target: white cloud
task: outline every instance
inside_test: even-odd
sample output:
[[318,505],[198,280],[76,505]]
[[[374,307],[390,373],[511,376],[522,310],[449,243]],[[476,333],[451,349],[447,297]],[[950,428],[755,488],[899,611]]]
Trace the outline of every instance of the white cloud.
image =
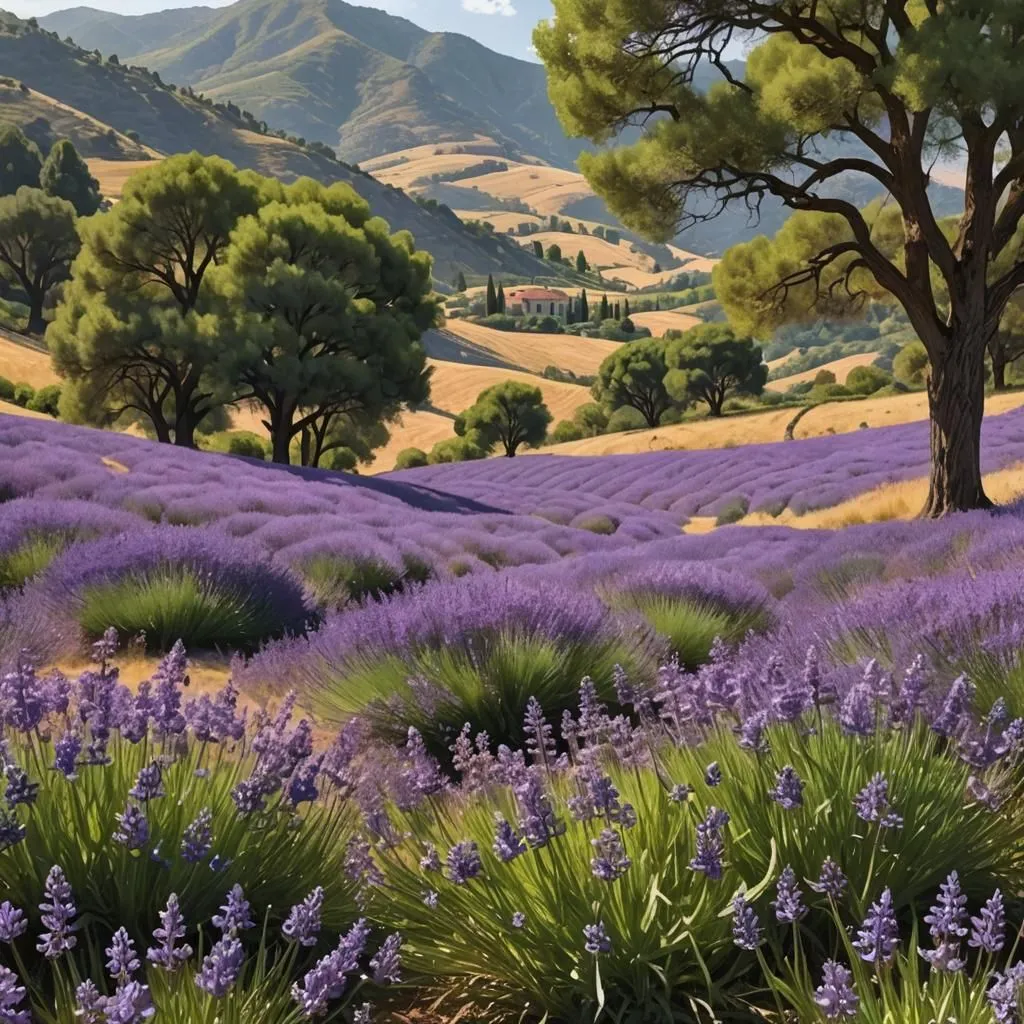
[[500,15],[508,17],[516,15],[517,11],[510,0],[462,0],[463,9],[470,13],[489,15]]

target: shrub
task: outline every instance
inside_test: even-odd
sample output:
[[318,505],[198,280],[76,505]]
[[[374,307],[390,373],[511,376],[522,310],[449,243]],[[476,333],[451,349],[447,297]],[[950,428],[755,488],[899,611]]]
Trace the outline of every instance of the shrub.
[[835,373],[826,369],[820,369],[815,375],[813,379],[812,386],[817,387],[822,387],[826,385],[838,383]]
[[716,526],[728,525],[742,520],[749,513],[749,500],[744,496],[737,496],[722,505],[716,517]]
[[395,470],[402,470],[422,467],[428,465],[428,456],[426,452],[421,449],[414,447],[410,447],[400,451],[397,455],[395,461]]
[[548,444],[556,444],[578,440],[586,436],[582,427],[572,420],[562,420],[557,423],[551,432],[548,438]]
[[646,429],[647,424],[642,414],[631,406],[623,406],[610,413],[607,424],[602,432],[607,434],[640,429]]
[[255,435],[246,433],[235,433],[229,439],[227,449],[229,454],[257,459],[262,461],[266,460],[268,452],[266,443],[260,438]]
[[601,535],[611,535],[615,533],[619,524],[611,516],[598,514],[585,516],[578,519],[571,524],[577,528]]
[[507,331],[515,331],[518,325],[516,318],[502,313],[495,313],[488,316],[482,317],[479,322],[484,325],[496,330]]
[[874,393],[893,382],[892,375],[875,366],[860,366],[851,370],[847,377],[845,384],[848,390],[854,394],[869,395]]
[[0,376],[0,400],[7,401],[13,401],[15,393],[15,385],[8,378]]
[[488,452],[472,438],[468,437],[455,437],[438,442],[434,446],[428,456],[429,465],[484,459]]
[[56,556],[74,542],[128,530],[138,526],[138,519],[130,514],[84,501],[50,501],[39,499],[16,499],[5,504],[0,529],[0,590],[20,586],[46,569]]
[[340,558],[324,553],[300,562],[297,567],[307,585],[317,606],[324,608],[340,608],[350,603],[359,603],[368,598],[379,598],[402,589],[403,573],[401,569],[382,559],[350,559]]
[[772,598],[763,587],[741,576],[700,565],[663,563],[615,573],[599,585],[599,593],[615,608],[638,612],[670,645],[673,653],[684,667],[693,669],[706,662],[717,639],[731,646],[739,645],[752,631],[763,632],[778,622],[778,611]]
[[61,386],[53,384],[45,386],[37,391],[26,403],[26,408],[32,411],[46,414],[57,418],[61,392]]
[[18,383],[14,385],[13,402],[22,408],[26,408],[35,396],[35,390],[32,386],[25,383]]
[[166,651],[179,639],[194,649],[252,650],[267,639],[303,630],[309,615],[300,581],[291,571],[269,563],[262,547],[200,528],[163,526],[138,530],[130,534],[75,545],[51,565],[42,583],[53,603],[76,622],[86,637],[96,639],[111,625],[123,640],[143,633],[148,650]]
[[293,680],[309,703],[326,722],[344,722],[359,712],[378,734],[395,740],[404,736],[410,724],[417,728],[435,756],[448,760],[450,744],[467,721],[497,742],[519,745],[523,738],[520,708],[534,695],[555,713],[572,705],[581,677],[589,674],[605,696],[611,696],[615,664],[642,677],[651,673],[654,647],[642,630],[629,639],[609,611],[591,594],[549,584],[520,582],[501,574],[468,575],[460,581],[439,582],[337,616],[305,640],[283,641],[262,652],[246,669],[251,678],[269,681]]

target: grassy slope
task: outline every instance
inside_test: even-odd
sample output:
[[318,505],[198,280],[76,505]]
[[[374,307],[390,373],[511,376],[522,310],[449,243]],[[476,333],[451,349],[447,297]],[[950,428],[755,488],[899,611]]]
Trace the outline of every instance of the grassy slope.
[[474,273],[515,273],[528,277],[546,272],[546,266],[509,240],[480,239],[466,231],[454,215],[427,211],[398,191],[387,188],[371,178],[277,138],[255,134],[225,114],[177,92],[161,87],[144,71],[99,63],[85,53],[42,33],[5,29],[0,23],[0,69],[31,87],[36,99],[29,103],[17,89],[4,89],[16,101],[4,106],[4,118],[31,126],[43,110],[57,111],[57,103],[81,112],[84,117],[66,116],[61,122],[61,130],[88,153],[109,157],[107,152],[95,152],[95,137],[109,127],[120,133],[136,131],[143,145],[127,154],[146,157],[152,149],[164,154],[192,150],[223,156],[238,165],[289,181],[304,174],[325,181],[349,181],[393,227],[411,230],[418,245],[434,254],[436,276],[449,279],[461,269]]
[[777,391],[785,391],[793,385],[814,379],[820,371],[825,370],[835,373],[837,383],[844,384],[850,372],[857,367],[871,365],[880,353],[874,352],[867,352],[853,355],[827,363],[809,370],[776,379],[768,382],[766,388]]

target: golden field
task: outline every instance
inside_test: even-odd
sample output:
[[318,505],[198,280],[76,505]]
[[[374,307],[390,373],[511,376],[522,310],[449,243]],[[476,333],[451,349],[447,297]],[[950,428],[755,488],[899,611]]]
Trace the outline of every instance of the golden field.
[[[766,387],[771,390],[784,392],[793,385],[814,380],[818,373],[822,371],[829,371],[834,374],[837,383],[844,384],[850,372],[857,367],[871,365],[878,356],[878,352],[870,352],[850,356],[824,364],[813,369],[782,377],[768,382]],[[768,363],[769,369],[773,368],[773,363]],[[786,363],[781,363],[783,369]],[[777,360],[774,365],[779,365]]]
[[668,330],[686,331],[703,323],[699,317],[677,310],[663,310],[631,313],[630,318],[636,326],[641,326],[649,329],[654,337],[663,337]]

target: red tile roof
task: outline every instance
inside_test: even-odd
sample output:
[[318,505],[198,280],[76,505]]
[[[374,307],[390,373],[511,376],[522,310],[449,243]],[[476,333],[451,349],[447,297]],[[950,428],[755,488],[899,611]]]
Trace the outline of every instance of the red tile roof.
[[566,293],[558,290],[545,289],[541,288],[522,288],[520,289],[513,289],[507,292],[507,297],[519,300],[525,299],[535,301],[567,301],[569,297]]

